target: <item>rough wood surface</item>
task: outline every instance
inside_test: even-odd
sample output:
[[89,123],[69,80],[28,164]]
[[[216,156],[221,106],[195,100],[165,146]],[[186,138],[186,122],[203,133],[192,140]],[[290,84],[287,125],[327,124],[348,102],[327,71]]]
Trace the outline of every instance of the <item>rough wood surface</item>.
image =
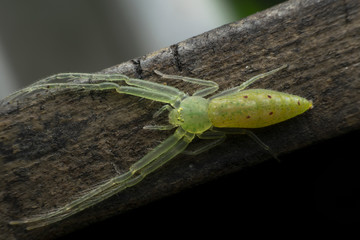
[[[125,169],[173,132],[143,130],[142,126],[157,122],[152,115],[162,104],[130,96],[120,95],[110,91],[105,92],[65,91],[41,91],[20,100],[16,103],[2,106],[0,112],[0,239],[53,239],[84,226],[137,207],[198,184],[261,162],[271,157],[245,136],[232,136],[222,145],[197,157],[179,156],[157,172],[147,177],[143,182],[96,206],[59,223],[29,232],[22,226],[8,226],[9,221],[49,210],[66,203],[79,193],[117,174],[116,169]],[[311,144],[360,129],[360,1],[320,0],[316,1],[292,0],[239,21],[226,25],[137,59],[103,70],[107,73],[119,73],[152,81],[165,82],[152,73],[154,69],[167,73],[207,79],[218,82],[222,89],[238,85],[250,77],[275,68],[283,64],[289,64],[289,68],[257,83],[253,87],[277,90],[299,95],[313,100],[315,108],[298,117],[283,123],[254,131],[259,137],[280,155]],[[167,83],[191,93],[194,87],[183,82],[167,81]]]

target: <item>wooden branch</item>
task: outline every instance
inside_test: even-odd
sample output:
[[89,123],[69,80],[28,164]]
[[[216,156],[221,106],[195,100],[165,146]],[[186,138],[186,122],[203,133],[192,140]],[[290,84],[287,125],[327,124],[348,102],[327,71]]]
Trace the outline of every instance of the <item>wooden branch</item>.
[[[181,155],[134,187],[64,221],[34,231],[26,231],[23,226],[9,226],[8,221],[44,212],[65,204],[80,192],[116,175],[117,169],[126,169],[129,165],[143,156],[173,132],[143,130],[142,127],[162,120],[152,119],[152,115],[162,104],[130,96],[120,95],[110,91],[104,92],[64,91],[40,91],[13,104],[3,106],[0,110],[0,197],[0,239],[53,239],[87,225],[118,214],[199,184],[261,162],[272,157],[245,136],[230,136],[223,145],[195,157]],[[256,134],[278,154],[284,154],[311,144],[360,129],[360,117],[360,4],[358,0],[339,1],[335,0],[292,0],[234,23],[226,25],[145,56],[104,70],[105,73],[119,73],[152,81],[163,82],[192,93],[194,87],[186,83],[160,79],[153,73],[154,69],[167,73],[214,80],[224,89],[238,85],[252,76],[289,63],[289,68],[257,83],[252,87],[271,89],[299,95],[313,100],[315,108],[298,117],[277,125],[256,130]]]

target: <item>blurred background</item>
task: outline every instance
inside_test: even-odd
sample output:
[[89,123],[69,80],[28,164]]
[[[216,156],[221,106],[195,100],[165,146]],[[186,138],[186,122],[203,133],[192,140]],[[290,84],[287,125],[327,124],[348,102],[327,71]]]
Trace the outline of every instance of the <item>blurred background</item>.
[[240,19],[246,16],[284,1],[285,0],[75,0],[50,1],[46,0],[0,0],[0,100],[12,92],[49,75],[62,72],[95,72],[168,46],[217,27]]

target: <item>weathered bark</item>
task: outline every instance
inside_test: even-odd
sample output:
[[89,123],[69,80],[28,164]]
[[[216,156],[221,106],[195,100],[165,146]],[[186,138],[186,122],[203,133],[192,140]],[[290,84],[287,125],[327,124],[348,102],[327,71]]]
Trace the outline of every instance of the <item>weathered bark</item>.
[[[52,239],[88,224],[118,214],[195,185],[264,161],[272,157],[245,136],[230,136],[223,145],[195,157],[179,156],[137,185],[85,211],[59,223],[29,232],[22,226],[9,226],[8,221],[44,212],[66,203],[80,192],[116,175],[115,166],[122,171],[173,132],[143,130],[142,126],[157,123],[159,119],[152,119],[152,115],[162,104],[126,95],[120,95],[112,91],[101,92],[63,91],[40,91],[23,99],[19,99],[17,103],[3,106],[0,110],[0,183],[1,195],[0,239]],[[257,83],[251,87],[271,89],[295,94],[313,100],[315,108],[298,117],[280,124],[256,130],[256,134],[278,154],[282,154],[359,129],[360,125],[360,2],[356,0],[341,1],[337,0],[321,0],[315,1],[293,0],[234,23],[226,25],[145,56],[104,70],[107,73],[119,73],[152,81],[165,82],[153,73],[154,69],[170,74],[189,76],[216,81],[224,89],[238,85],[250,77],[288,63],[289,68]],[[194,86],[182,82],[166,81],[166,83],[192,93]]]

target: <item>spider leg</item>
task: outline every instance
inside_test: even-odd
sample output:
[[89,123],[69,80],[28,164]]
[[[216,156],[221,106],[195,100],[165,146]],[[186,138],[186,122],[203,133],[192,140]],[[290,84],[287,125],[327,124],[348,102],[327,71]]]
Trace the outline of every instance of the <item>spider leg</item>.
[[216,132],[209,131],[196,135],[201,139],[209,139],[213,140],[209,142],[205,144],[204,144],[197,148],[193,150],[186,150],[181,153],[188,155],[192,155],[192,156],[200,154],[209,150],[221,144],[225,141],[226,137],[226,134],[220,132]]
[[[137,96],[153,100],[171,104],[173,106],[180,102],[181,99],[187,96],[185,93],[174,87],[169,86],[139,79],[133,79],[121,74],[98,74],[76,73],[62,73],[60,74],[52,75],[33,84],[26,88],[17,91],[4,99],[2,102],[10,102],[14,99],[23,95],[28,94],[37,90],[42,89],[56,88],[57,89],[76,89],[99,90],[114,89],[119,93],[123,93]],[[65,79],[73,81],[77,79],[87,79],[98,83],[52,83],[50,82],[59,79]],[[124,81],[128,86],[122,86],[117,84],[118,81]],[[99,82],[101,81],[107,81],[105,82]]]
[[101,81],[110,81],[108,82],[115,81],[124,81],[129,79],[130,78],[125,75],[121,74],[111,74],[91,73],[58,73],[60,74],[55,74],[47,77],[36,82],[30,85],[31,86],[43,84],[50,83],[53,81],[66,79],[67,82],[78,80],[80,81],[85,80],[87,80],[91,82],[91,83],[95,83]]
[[[127,188],[134,186],[142,180],[149,174],[153,172],[175,157],[186,149],[186,148],[193,139],[196,134],[188,133],[181,129],[181,131],[184,135],[173,145],[165,152],[140,169],[135,172],[135,167],[130,178],[125,179],[115,179],[110,186],[106,191],[102,191],[93,198],[85,205],[81,206],[80,211],[84,209],[94,205],[118,193]],[[71,215],[61,216],[61,218],[55,219],[52,222],[56,222],[70,216],[74,214],[73,212]]]
[[[143,129],[152,130],[170,130],[176,127],[176,126],[170,124],[168,125],[147,125],[143,127]],[[159,110],[154,113],[153,118],[155,118],[157,117],[166,110],[170,112],[171,111],[174,109],[169,105],[163,105]]]
[[272,70],[265,73],[260,74],[253,77],[243,83],[239,86],[229,89],[223,91],[209,98],[212,99],[222,96],[229,95],[230,95],[245,89],[246,88],[258,80],[265,77],[273,74],[287,67],[288,65],[286,64],[278,68]]
[[[13,93],[4,99],[9,102],[13,99],[22,95],[35,91],[39,89],[56,88],[63,89],[61,88],[66,88],[67,85],[71,85],[67,88],[75,88],[80,89],[83,87],[76,87],[76,83],[56,83],[52,81],[67,79],[65,80],[70,81],[85,79],[90,80],[90,79],[99,80],[100,78],[103,80],[108,79],[109,81],[114,78],[123,80],[129,79],[127,76],[119,74],[111,75],[84,73],[58,73],[60,74],[55,74],[47,77],[36,82],[23,89],[21,89]],[[92,84],[86,83],[82,83],[85,84],[90,85]]]
[[166,130],[170,130],[176,127],[176,126],[170,124],[168,125],[147,125],[143,127],[143,129],[150,130],[159,130],[161,131]]
[[90,82],[82,82],[82,84],[91,84],[105,82],[114,82],[116,83],[122,81],[126,82],[129,85],[152,90],[164,92],[164,91],[172,95],[177,95],[182,96],[186,94],[176,88],[148,81],[137,79],[130,78],[125,75],[121,74],[113,74],[91,73],[61,73],[50,76],[38,81],[28,87],[39,85],[50,83],[51,81],[65,79],[69,82],[70,81],[80,80],[84,79]]
[[168,105],[163,105],[160,109],[153,114],[153,118],[155,118],[162,114],[165,110],[169,111],[169,112],[174,109],[170,106]]
[[187,77],[175,75],[169,75],[161,73],[160,71],[154,70],[155,73],[159,75],[163,78],[171,79],[175,79],[180,80],[194,84],[203,85],[201,86],[206,86],[207,88],[196,91],[192,96],[197,96],[204,97],[217,91],[218,89],[219,88],[217,83],[212,81],[194,78]]
[[154,171],[183,151],[193,139],[195,135],[194,134],[185,132],[182,128],[178,128],[173,135],[168,138],[141,159],[130,167],[129,171],[111,179],[91,190],[79,198],[51,212],[29,218],[16,221],[12,221],[9,223],[13,225],[20,224],[28,224],[28,230],[48,225],[64,219],[79,212],[104,200],[123,190],[136,184],[142,180],[145,176]]
[[[190,143],[191,143],[195,136],[195,134],[193,133],[186,132],[183,130],[181,130],[185,132],[184,136],[175,144],[170,148],[169,147],[168,151],[161,155],[155,160],[148,164],[138,171],[139,175],[138,177],[142,179],[149,174],[153,172],[185,150],[189,144]],[[135,185],[134,182],[138,183],[135,179],[134,181],[129,181],[126,183],[126,187],[127,187]]]
[[147,89],[138,87],[126,86],[121,86],[115,83],[111,82],[105,82],[96,84],[92,84],[60,83],[49,83],[37,85],[32,85],[26,88],[20,90],[3,99],[4,102],[10,102],[16,98],[22,95],[27,94],[40,89],[73,89],[77,90],[81,89],[90,90],[96,90],[100,91],[104,90],[115,89],[119,93],[123,93],[136,96],[141,97],[148,99],[166,103],[174,105],[179,101],[180,97],[179,95],[172,95],[172,92],[166,92],[163,88],[158,88],[161,90]]
[[268,145],[267,145],[263,142],[251,131],[247,129],[242,129],[234,128],[229,129],[223,128],[214,128],[213,131],[221,132],[225,134],[245,134],[247,135],[261,147],[265,150],[272,155],[273,158],[280,162],[279,158],[277,156]]

